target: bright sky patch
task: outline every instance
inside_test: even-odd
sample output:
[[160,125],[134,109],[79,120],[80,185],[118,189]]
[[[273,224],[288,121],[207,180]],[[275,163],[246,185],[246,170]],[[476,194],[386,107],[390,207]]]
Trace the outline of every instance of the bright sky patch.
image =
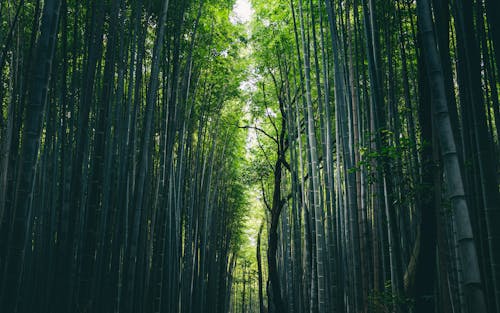
[[251,4],[249,0],[237,0],[233,8],[233,11],[230,18],[231,23],[235,24],[238,23],[246,23],[250,21],[253,13],[253,9]]

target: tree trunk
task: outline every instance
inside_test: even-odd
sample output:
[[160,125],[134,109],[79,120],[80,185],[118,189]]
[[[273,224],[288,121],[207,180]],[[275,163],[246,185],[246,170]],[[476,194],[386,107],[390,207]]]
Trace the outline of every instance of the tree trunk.
[[1,303],[4,309],[9,312],[17,312],[17,307],[20,301],[19,296],[25,252],[30,247],[26,247],[27,229],[28,225],[26,219],[31,209],[32,195],[35,172],[35,167],[38,155],[39,145],[48,90],[49,80],[51,76],[52,63],[58,27],[60,0],[47,0],[44,4],[40,36],[37,43],[36,54],[36,75],[32,76],[29,101],[26,111],[21,152],[21,160],[18,175],[18,184],[16,188],[13,221],[10,226],[8,254],[3,278]]
[[446,94],[442,69],[436,46],[430,9],[429,0],[418,0],[417,9],[422,39],[423,51],[426,61],[426,66],[431,88],[431,96],[435,121],[437,126],[448,190],[449,198],[456,217],[455,224],[457,231],[457,244],[460,252],[459,256],[463,267],[467,269],[463,274],[464,288],[469,312],[486,312],[485,300],[481,285],[480,273],[475,243],[473,237],[467,202],[465,197],[460,167],[447,106]]

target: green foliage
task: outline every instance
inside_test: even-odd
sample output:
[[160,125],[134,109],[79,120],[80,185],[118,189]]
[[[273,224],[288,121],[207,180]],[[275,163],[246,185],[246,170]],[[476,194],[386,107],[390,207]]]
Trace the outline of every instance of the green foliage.
[[414,306],[414,299],[398,294],[393,294],[392,289],[391,281],[386,281],[383,291],[372,290],[368,297],[368,301],[369,311],[373,313],[389,313],[394,312],[393,307],[402,305],[410,308]]

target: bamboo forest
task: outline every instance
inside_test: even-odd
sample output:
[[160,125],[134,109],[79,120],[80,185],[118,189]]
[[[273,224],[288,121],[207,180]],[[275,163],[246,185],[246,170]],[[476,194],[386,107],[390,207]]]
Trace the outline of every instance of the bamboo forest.
[[0,313],[500,313],[500,0],[0,0]]

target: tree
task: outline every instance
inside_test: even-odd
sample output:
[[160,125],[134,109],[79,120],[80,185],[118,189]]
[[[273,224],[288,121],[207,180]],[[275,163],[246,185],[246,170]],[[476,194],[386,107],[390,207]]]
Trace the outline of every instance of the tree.
[[460,261],[462,266],[468,269],[463,274],[463,282],[469,310],[473,309],[479,312],[486,312],[486,305],[483,292],[480,287],[481,281],[477,253],[473,237],[467,203],[465,196],[456,146],[448,110],[443,75],[434,37],[430,10],[428,1],[422,0],[418,4],[419,25],[422,38],[423,52],[426,57],[426,66],[431,88],[431,98],[434,108],[434,115],[441,146],[441,152],[444,164],[444,171],[446,176],[449,196],[452,208],[456,213],[455,224],[457,231],[456,242],[460,250]]
[[36,55],[37,60],[35,64],[36,68],[35,73],[30,83],[29,102],[26,108],[21,152],[22,160],[19,165],[18,178],[18,183],[15,190],[13,217],[12,222],[7,224],[9,228],[9,245],[3,273],[2,294],[1,301],[2,307],[9,311],[16,312],[20,301],[20,294],[21,280],[26,250],[29,248],[27,242],[30,226],[26,221],[26,217],[30,216],[30,209],[32,197],[33,184],[35,180],[35,168],[39,147],[39,143],[42,131],[42,122],[47,100],[48,88],[52,67],[52,62],[58,28],[60,1],[54,0],[44,2],[42,21],[40,28],[40,36],[37,42]]

